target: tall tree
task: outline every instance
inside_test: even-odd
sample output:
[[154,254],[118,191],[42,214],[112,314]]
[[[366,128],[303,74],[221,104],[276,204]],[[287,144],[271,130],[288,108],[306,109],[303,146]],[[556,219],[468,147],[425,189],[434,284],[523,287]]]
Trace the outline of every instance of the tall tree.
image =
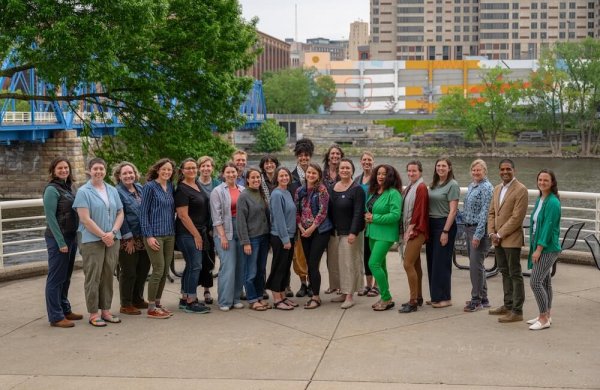
[[539,128],[543,130],[550,142],[552,153],[555,156],[562,156],[562,143],[565,130],[570,120],[572,107],[567,91],[569,88],[569,77],[561,65],[559,59],[555,50],[544,50],[539,61],[539,68],[534,72],[530,74],[529,81],[529,85],[526,89],[526,95],[530,101],[532,108],[531,112]]
[[568,102],[571,108],[574,125],[580,129],[581,139],[581,156],[588,156],[598,152],[600,139],[599,134],[600,126],[598,119],[598,111],[600,107],[600,41],[589,38],[582,42],[574,43],[569,42],[557,44],[555,50],[560,64],[569,78],[565,90]]
[[454,90],[448,95],[441,98],[436,111],[440,123],[466,129],[467,134],[476,136],[485,152],[495,152],[497,137],[501,131],[511,129],[515,121],[513,112],[523,93],[521,81],[509,80],[510,70],[497,67],[488,70],[483,74],[479,94],[472,94],[462,90]]
[[[117,159],[124,158],[135,159],[142,169],[158,157],[166,156],[179,160],[184,157],[230,150],[227,144],[212,131],[227,132],[242,122],[237,110],[251,86],[252,79],[236,76],[236,72],[248,68],[255,60],[257,37],[254,20],[249,22],[242,19],[240,6],[236,0],[123,0],[115,1],[93,0],[28,0],[14,1],[3,1],[0,13],[0,57],[5,58],[12,53],[12,60],[17,66],[2,70],[0,75],[9,77],[20,71],[35,68],[42,79],[55,86],[48,96],[30,96],[23,93],[0,93],[0,98],[48,100],[72,103],[76,107],[84,101],[116,109],[125,126],[115,139],[108,140],[98,152]],[[96,93],[75,97],[76,87],[91,83],[101,86]]]
[[295,68],[291,69],[285,69],[272,73],[267,73],[263,78],[264,85],[263,85],[267,108],[273,113],[290,114],[305,114],[317,112],[322,105],[327,111],[331,106],[335,97],[336,91],[335,83],[331,77],[327,75],[320,75],[315,68]]

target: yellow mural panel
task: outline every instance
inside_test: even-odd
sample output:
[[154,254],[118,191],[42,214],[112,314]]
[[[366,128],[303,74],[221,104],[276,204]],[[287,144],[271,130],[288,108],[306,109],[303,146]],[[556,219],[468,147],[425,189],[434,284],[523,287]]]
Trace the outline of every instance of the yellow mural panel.
[[423,89],[422,87],[414,86],[408,86],[407,88],[406,86],[406,91],[405,95],[408,96],[422,96],[423,94]]

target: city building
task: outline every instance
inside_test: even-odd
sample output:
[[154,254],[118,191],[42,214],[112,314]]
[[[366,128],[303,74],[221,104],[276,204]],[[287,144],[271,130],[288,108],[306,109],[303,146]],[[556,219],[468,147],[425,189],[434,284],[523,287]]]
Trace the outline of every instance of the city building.
[[244,75],[251,76],[260,81],[264,72],[273,72],[282,69],[286,69],[290,67],[290,44],[273,37],[262,32],[258,31],[259,37],[259,44],[262,49],[262,52],[252,67],[243,72]]
[[313,66],[321,73],[330,75],[334,79],[337,89],[336,98],[331,108],[331,113],[429,113],[433,111],[440,98],[458,87],[466,93],[476,94],[480,92],[481,77],[486,70],[498,66],[509,68],[512,72],[506,79],[525,80],[537,66],[537,60],[451,60],[413,61],[391,60],[331,61],[328,53],[305,53],[305,66]]
[[368,45],[369,41],[369,26],[367,22],[359,21],[355,21],[350,24],[350,31],[348,49],[348,58],[351,60],[360,60],[360,51],[359,47],[363,46]]
[[559,41],[580,40],[590,37],[600,38],[600,0],[412,0],[370,0],[371,16],[371,37],[370,58],[380,60],[460,60],[468,56],[482,56],[491,59],[535,59],[539,57],[542,48]]
[[326,52],[330,53],[332,61],[340,61],[348,59],[348,50],[349,40],[332,40],[325,38],[318,37],[320,38],[315,38],[307,39],[306,42],[309,46],[309,52]]

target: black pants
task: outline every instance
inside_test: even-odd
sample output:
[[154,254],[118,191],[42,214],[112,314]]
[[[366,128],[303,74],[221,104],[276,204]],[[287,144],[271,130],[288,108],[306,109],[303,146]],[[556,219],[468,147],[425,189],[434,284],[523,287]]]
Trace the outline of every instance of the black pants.
[[369,238],[368,238],[365,233],[364,238],[364,247],[363,245],[364,251],[364,257],[363,255],[364,267],[365,275],[368,276],[372,276],[372,273],[368,264],[371,255],[371,251],[369,242]]
[[215,266],[215,261],[216,259],[214,241],[211,235],[208,235],[208,239],[209,243],[208,250],[202,250],[202,268],[200,273],[199,280],[198,284],[205,288],[213,287],[213,276],[212,271]]
[[319,295],[320,293],[321,277],[319,268],[322,255],[327,247],[331,235],[331,231],[320,233],[316,230],[309,238],[302,237],[301,239],[303,248],[307,261],[309,282],[314,295]]
[[267,280],[265,288],[277,293],[284,291],[288,284],[290,277],[290,268],[292,263],[294,239],[291,237],[291,249],[284,249],[282,241],[278,236],[270,235],[270,241],[273,254],[271,268],[269,276]]

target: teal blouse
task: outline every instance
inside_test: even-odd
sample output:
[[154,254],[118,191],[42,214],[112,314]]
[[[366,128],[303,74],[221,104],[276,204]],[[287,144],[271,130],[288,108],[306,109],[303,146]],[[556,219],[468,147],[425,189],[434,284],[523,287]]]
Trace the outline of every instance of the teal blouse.
[[[552,193],[545,198],[538,216],[536,227],[536,232],[533,233],[534,220],[533,219],[534,212],[532,212],[530,219],[530,249],[528,259],[528,268],[531,269],[533,265],[531,257],[538,245],[543,247],[542,253],[560,252],[561,248],[559,240],[560,234],[561,206],[560,200]],[[540,201],[539,196],[533,209],[536,210]]]

